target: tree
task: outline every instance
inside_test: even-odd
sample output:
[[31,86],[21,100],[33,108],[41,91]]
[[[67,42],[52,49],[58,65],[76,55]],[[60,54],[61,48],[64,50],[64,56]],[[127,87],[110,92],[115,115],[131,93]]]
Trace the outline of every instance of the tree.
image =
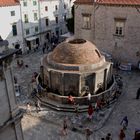
[[66,20],[67,24],[66,25],[69,31],[70,32],[74,33],[74,4],[71,9],[71,11],[72,17]]

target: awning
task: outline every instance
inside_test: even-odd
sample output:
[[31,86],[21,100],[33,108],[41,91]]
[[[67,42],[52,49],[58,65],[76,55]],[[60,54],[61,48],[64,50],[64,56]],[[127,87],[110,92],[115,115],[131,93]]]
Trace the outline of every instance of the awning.
[[73,36],[73,33],[72,35],[69,31],[68,33],[66,33],[62,35],[59,36],[61,37],[68,38]]
[[27,41],[31,41],[37,39],[39,37],[35,36],[30,37],[26,38]]

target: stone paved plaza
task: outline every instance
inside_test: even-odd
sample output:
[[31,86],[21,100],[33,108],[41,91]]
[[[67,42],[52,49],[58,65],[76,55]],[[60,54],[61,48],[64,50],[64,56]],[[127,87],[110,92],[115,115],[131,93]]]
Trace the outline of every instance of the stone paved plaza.
[[[118,140],[119,138],[118,139],[119,132],[121,128],[120,123],[123,117],[127,115],[129,123],[128,128],[125,132],[126,134],[126,140],[132,140],[133,138],[135,129],[138,128],[140,129],[140,100],[135,99],[137,90],[140,85],[140,72],[130,72],[118,71],[119,74],[123,77],[123,81],[124,85],[123,92],[122,94],[116,103],[111,107],[109,111],[105,112],[106,115],[109,112],[111,112],[110,116],[105,121],[105,123],[103,123],[101,128],[97,131],[93,131],[93,133],[90,138],[90,140],[99,140],[102,138],[100,137],[105,137],[107,133],[111,133],[113,138],[113,140]],[[63,112],[57,112],[48,108],[43,108],[42,106],[42,111],[38,113],[37,113],[33,110],[35,110],[34,105],[32,108],[33,112],[30,114],[24,114],[24,116],[22,120],[22,126],[25,140],[86,140],[86,137],[84,133],[77,131],[72,131],[69,126],[68,129],[68,135],[64,136],[61,135],[61,131],[63,127],[63,123],[62,123],[65,116],[68,116],[68,118],[76,118],[75,114]],[[13,73],[17,78],[18,82],[21,87],[21,93],[19,97],[17,97],[18,103],[20,108],[26,108],[26,102],[28,102],[28,96],[30,92],[29,87],[33,72],[39,72],[40,62],[40,60],[43,55],[41,51],[37,51],[39,52],[34,52],[29,54],[23,55],[22,58],[24,61],[24,63],[28,65],[28,68],[24,67],[22,68],[18,68],[16,64],[16,59],[13,61],[12,66]],[[84,127],[89,126],[92,130],[97,124],[94,119],[91,123],[87,121],[82,124]],[[78,116],[82,117],[86,117],[87,113],[83,113]],[[99,117],[100,121],[101,121],[106,118],[104,117]],[[68,125],[70,125],[71,124],[69,120],[68,121]]]

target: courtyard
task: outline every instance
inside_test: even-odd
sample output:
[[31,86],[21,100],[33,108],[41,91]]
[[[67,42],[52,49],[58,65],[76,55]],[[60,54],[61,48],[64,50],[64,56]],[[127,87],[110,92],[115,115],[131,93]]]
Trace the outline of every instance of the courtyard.
[[[127,129],[125,132],[126,136],[126,140],[133,140],[134,136],[135,129],[140,129],[140,112],[139,108],[140,104],[140,101],[135,99],[136,95],[136,92],[140,85],[140,81],[139,77],[140,73],[137,71],[128,72],[124,71],[118,71],[118,75],[119,73],[123,79],[124,86],[123,87],[123,91],[121,95],[117,101],[111,106],[109,111],[105,112],[105,116],[108,114],[107,117],[100,117],[100,122],[102,122],[101,126],[92,133],[90,137],[91,140],[99,140],[107,135],[107,133],[111,133],[114,140],[118,140],[119,134],[121,127],[120,123],[123,117],[127,115],[129,123]],[[46,107],[42,107],[42,111],[36,114],[34,105],[32,105],[32,114],[24,114],[22,121],[22,127],[25,140],[29,140],[33,139],[36,140],[71,140],[69,139],[78,140],[85,140],[86,138],[85,133],[80,131],[73,131],[68,126],[68,133],[66,136],[60,135],[63,127],[63,119],[67,116],[68,118],[72,118],[77,119],[74,113],[61,112],[57,112]],[[19,108],[26,109],[26,103],[31,100],[29,99],[30,91],[30,85],[32,78],[32,74],[35,72],[39,72],[40,64],[40,60],[43,55],[41,48],[40,50],[23,55],[18,59],[22,59],[24,61],[24,65],[28,65],[28,67],[20,67],[22,68],[17,67],[17,58],[13,61],[12,66],[13,76],[17,77],[17,81],[20,86],[21,91],[19,96],[17,96],[17,101],[19,105]],[[87,122],[83,127],[89,126],[91,129],[97,127],[98,123],[94,122]],[[81,117],[86,117],[87,112],[78,114]],[[68,121],[68,125],[70,124]]]

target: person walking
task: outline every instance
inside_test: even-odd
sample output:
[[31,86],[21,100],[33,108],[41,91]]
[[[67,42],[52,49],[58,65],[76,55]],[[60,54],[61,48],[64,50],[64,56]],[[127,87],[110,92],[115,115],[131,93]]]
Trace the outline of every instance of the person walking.
[[92,133],[92,131],[88,128],[85,129],[86,136],[86,140],[90,140],[90,136]]
[[123,126],[123,130],[126,130],[128,125],[128,119],[126,115],[122,120],[120,124]]
[[108,133],[106,137],[106,140],[112,140],[112,138],[111,133]]
[[45,52],[45,46],[43,46],[42,51],[44,55]]
[[74,108],[77,118],[79,115],[79,104],[76,104],[74,101]]
[[97,112],[102,109],[101,102],[101,101],[102,100],[98,99],[95,104],[95,108]]
[[140,95],[140,88],[138,88],[136,95],[136,99],[139,99]]
[[140,129],[135,129],[134,139],[132,140],[140,140]]
[[18,77],[14,76],[14,84],[17,84],[17,78]]
[[67,118],[64,118],[63,123],[63,132],[62,130],[63,135],[67,135],[67,126],[68,128],[67,123]]
[[91,94],[92,93],[88,92],[88,104],[90,104],[91,100]]
[[42,48],[43,55],[45,53],[46,47],[47,46],[46,43],[47,42],[45,42]]
[[26,104],[26,110],[27,114],[31,114],[31,106],[29,102]]
[[122,129],[121,128],[119,136],[119,140],[124,140],[125,136],[124,130]]
[[88,116],[89,120],[91,120],[93,116],[93,112],[94,112],[92,105],[90,104],[88,108]]
[[37,114],[40,110],[41,111],[40,101],[38,99],[35,103],[36,110]]

